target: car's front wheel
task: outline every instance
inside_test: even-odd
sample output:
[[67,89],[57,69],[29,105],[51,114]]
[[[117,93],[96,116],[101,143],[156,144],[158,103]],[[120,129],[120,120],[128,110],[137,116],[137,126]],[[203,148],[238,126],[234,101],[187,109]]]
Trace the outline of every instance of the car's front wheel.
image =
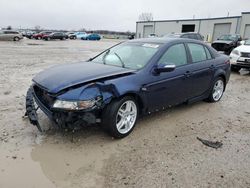
[[104,111],[102,119],[102,123],[104,127],[108,132],[110,135],[116,138],[123,138],[130,134],[132,131],[136,123],[138,115],[138,106],[134,98],[129,96],[126,96],[120,100],[116,100],[112,102],[104,109]]
[[218,102],[222,97],[225,89],[225,85],[224,80],[222,77],[218,77],[213,83],[213,87],[209,96],[208,101],[211,102]]

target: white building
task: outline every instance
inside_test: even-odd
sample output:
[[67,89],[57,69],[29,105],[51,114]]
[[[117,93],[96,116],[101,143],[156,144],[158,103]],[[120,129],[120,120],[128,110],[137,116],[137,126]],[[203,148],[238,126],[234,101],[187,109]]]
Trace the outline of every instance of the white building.
[[213,40],[217,39],[220,35],[225,34],[240,34],[244,38],[250,38],[250,12],[242,12],[241,16],[225,17],[216,18],[196,19],[172,20],[146,21],[138,21],[136,24],[136,37],[141,38],[148,37],[148,35],[153,33],[160,37],[171,33],[192,32],[197,32],[201,34],[205,37],[205,40],[210,42]]

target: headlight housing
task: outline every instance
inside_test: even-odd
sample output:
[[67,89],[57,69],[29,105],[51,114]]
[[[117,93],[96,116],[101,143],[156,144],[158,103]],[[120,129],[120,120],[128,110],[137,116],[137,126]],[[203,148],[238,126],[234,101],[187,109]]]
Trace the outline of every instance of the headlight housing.
[[232,54],[239,56],[242,54],[237,50],[234,50],[233,49]]
[[74,110],[83,110],[91,108],[95,106],[96,100],[92,99],[94,100],[77,101],[69,101],[59,100],[57,99],[53,105],[53,108],[59,109]]

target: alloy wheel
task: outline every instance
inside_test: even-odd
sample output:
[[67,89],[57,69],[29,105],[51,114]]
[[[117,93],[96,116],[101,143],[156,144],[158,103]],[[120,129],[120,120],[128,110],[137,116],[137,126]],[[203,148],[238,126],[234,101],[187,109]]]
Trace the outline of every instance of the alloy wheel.
[[122,134],[126,134],[127,133],[132,129],[135,124],[137,116],[137,107],[134,101],[130,100],[126,101],[120,106],[120,107],[117,113],[116,118],[116,127],[118,132]]
[[214,101],[219,101],[223,94],[224,90],[224,83],[223,81],[219,79],[219,80],[216,81],[214,85],[212,97],[213,97]]

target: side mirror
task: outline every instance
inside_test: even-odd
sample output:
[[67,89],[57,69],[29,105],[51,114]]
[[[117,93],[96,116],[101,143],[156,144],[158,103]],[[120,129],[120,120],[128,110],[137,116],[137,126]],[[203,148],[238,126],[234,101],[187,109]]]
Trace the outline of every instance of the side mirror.
[[175,64],[162,64],[158,65],[155,69],[155,72],[159,74],[159,73],[166,72],[171,72],[175,70],[176,66]]

